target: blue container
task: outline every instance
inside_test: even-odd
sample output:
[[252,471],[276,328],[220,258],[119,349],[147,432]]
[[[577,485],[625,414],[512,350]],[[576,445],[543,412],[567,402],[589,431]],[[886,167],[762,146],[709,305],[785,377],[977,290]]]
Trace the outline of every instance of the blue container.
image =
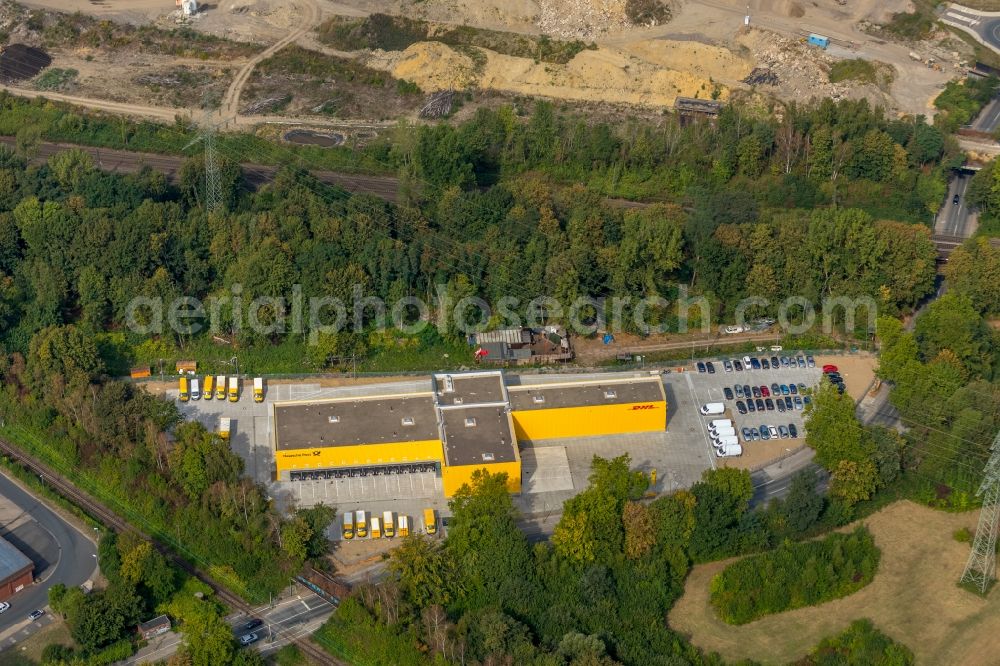
[[829,46],[829,41],[830,41],[828,37],[816,34],[810,34],[808,37],[808,44],[820,47],[820,48],[825,49]]

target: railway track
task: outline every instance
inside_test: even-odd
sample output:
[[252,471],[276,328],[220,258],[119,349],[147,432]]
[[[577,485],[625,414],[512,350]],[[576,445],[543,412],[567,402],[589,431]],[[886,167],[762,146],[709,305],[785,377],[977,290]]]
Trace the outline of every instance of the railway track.
[[[112,530],[118,533],[132,532],[149,541],[172,563],[191,575],[196,577],[211,587],[220,600],[232,608],[250,614],[253,609],[244,600],[230,591],[171,550],[168,546],[140,530],[78,488],[46,465],[5,440],[0,439],[0,453],[10,457],[31,472],[40,476],[51,488]],[[303,637],[292,641],[302,652],[317,663],[332,666],[349,666],[344,662],[336,659],[307,638]]]

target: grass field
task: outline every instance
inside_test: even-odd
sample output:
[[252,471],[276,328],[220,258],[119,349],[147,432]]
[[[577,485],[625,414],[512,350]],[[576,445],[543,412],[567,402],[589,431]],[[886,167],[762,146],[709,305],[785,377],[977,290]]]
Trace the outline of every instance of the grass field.
[[709,582],[729,561],[698,566],[691,571],[684,594],[669,614],[670,627],[689,636],[694,645],[708,651],[716,651],[728,660],[751,659],[767,663],[786,663],[801,658],[824,637],[843,631],[856,618],[870,618],[887,635],[911,648],[919,664],[995,664],[1000,650],[1000,593],[996,590],[984,600],[956,586],[969,554],[969,545],[956,542],[951,535],[962,526],[975,530],[978,513],[948,514],[908,502],[896,502],[865,520],[882,552],[881,565],[871,584],[853,595],[821,605],[769,616],[742,626],[731,626],[718,619],[709,602]]

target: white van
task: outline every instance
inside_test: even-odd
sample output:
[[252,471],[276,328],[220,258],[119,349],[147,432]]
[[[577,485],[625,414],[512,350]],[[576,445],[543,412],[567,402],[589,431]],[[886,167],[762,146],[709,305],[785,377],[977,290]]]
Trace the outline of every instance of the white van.
[[192,400],[199,400],[201,397],[200,386],[198,377],[191,380],[191,396],[190,396]]
[[721,427],[732,427],[733,423],[731,419],[717,419],[713,420],[709,423],[709,427],[713,429],[717,429]]
[[721,437],[715,441],[714,446],[717,448],[723,448],[727,446],[738,445],[740,440],[734,435],[727,436]]
[[717,430],[710,430],[710,436],[715,440],[719,440],[725,437],[735,437],[736,433],[735,429],[730,427],[731,428],[721,428]]
[[708,403],[701,406],[700,411],[702,415],[717,415],[725,413],[725,404],[720,402],[718,403]]
[[716,449],[716,453],[717,457],[737,457],[742,455],[742,446],[737,443],[736,444],[732,444],[721,446]]

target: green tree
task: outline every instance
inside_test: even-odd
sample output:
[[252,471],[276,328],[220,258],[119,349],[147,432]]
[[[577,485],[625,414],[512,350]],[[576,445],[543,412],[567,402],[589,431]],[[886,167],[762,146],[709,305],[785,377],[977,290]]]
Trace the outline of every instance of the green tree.
[[813,400],[813,407],[807,415],[806,426],[806,444],[816,450],[816,461],[830,471],[834,470],[840,461],[845,460],[859,462],[867,460],[872,452],[871,444],[865,440],[861,425],[857,419],[853,400],[848,394],[840,394],[828,381],[823,381]]
[[843,500],[849,507],[860,501],[869,499],[875,491],[878,476],[878,472],[874,464],[869,461],[858,461],[843,459],[836,464],[831,477],[831,493]]
[[401,546],[393,550],[389,564],[390,570],[397,576],[404,598],[421,610],[434,605],[445,606],[451,602],[456,583],[455,573],[445,551],[436,543],[421,535],[415,535],[405,539]]
[[73,325],[50,327],[38,332],[32,339],[29,351],[28,364],[32,372],[36,385],[40,388],[57,378],[69,385],[86,384],[96,379],[104,370],[97,348],[92,338]]
[[951,293],[946,293],[929,305],[916,321],[915,334],[921,356],[926,361],[934,360],[942,351],[949,351],[957,357],[965,370],[974,376],[990,377],[992,360],[989,349],[989,333],[985,323],[968,296]]
[[232,452],[228,445],[214,433],[209,433],[198,421],[184,423],[177,427],[174,446],[167,457],[173,476],[190,499],[200,498],[211,485],[219,481],[232,483],[236,481],[243,471],[242,459]]
[[71,149],[57,153],[48,159],[48,165],[60,186],[66,190],[77,191],[85,177],[94,170],[93,160],[89,154],[80,148],[71,148]]
[[191,659],[192,666],[212,666],[232,663],[236,653],[232,629],[210,604],[200,604],[196,611],[184,618],[184,622],[180,626],[180,630],[184,637],[186,650]]
[[793,534],[801,534],[814,525],[823,511],[824,503],[823,499],[816,490],[817,477],[815,472],[809,468],[795,475],[792,479],[787,496],[780,506],[779,512],[783,517],[788,528]]

